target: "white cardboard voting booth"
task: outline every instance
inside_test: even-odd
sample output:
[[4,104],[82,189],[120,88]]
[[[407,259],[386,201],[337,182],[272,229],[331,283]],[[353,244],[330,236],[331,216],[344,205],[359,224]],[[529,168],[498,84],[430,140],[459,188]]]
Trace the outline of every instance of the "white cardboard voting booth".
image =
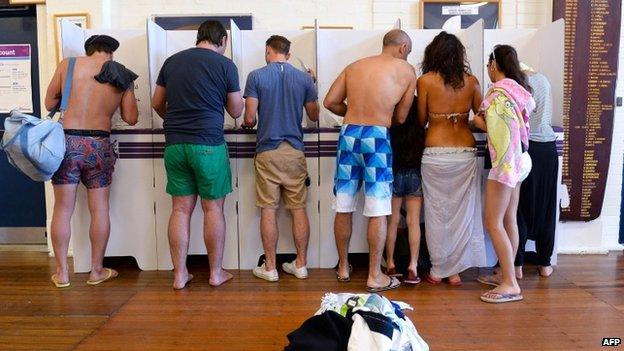
[[[257,265],[258,259],[263,252],[260,234],[260,209],[256,207],[256,187],[253,155],[255,151],[256,138],[254,133],[243,133],[238,135],[238,142],[239,152],[236,159],[238,174],[239,243],[240,263],[241,269],[250,269]],[[291,42],[291,58],[289,62],[297,68],[304,70],[299,60],[312,69],[316,68],[316,31],[312,30],[271,31],[257,30],[242,30],[241,35],[242,59],[239,66],[242,90],[247,76],[251,71],[265,66],[265,42],[270,36],[275,34],[287,37]],[[319,217],[318,204],[319,200],[318,147],[318,135],[315,122],[310,121],[304,111],[303,127],[312,127],[304,129],[304,139],[306,159],[310,184],[308,188],[307,211],[310,224],[310,234],[307,259],[309,267],[318,267],[320,258],[319,245]],[[291,227],[292,220],[288,211],[282,208],[278,212],[279,241],[278,241],[277,253],[295,253]]]
[[[164,134],[162,130],[162,119],[153,111],[153,136],[154,152],[153,167],[154,171],[155,231],[157,245],[158,269],[173,269],[170,253],[167,228],[172,206],[171,198],[165,191],[167,181],[163,157],[165,142]],[[178,52],[195,46],[197,31],[193,30],[164,30],[154,22],[150,20],[147,25],[149,48],[149,62],[151,86],[153,92],[159,72],[166,58]],[[238,239],[238,219],[236,205],[238,190],[236,183],[237,166],[236,159],[232,157],[229,161],[233,176],[233,192],[227,196],[224,205],[224,215],[226,219],[226,231],[223,264],[225,268],[234,269],[239,268]],[[191,222],[191,232],[189,246],[189,254],[207,254],[203,238],[203,212],[199,198]],[[226,133],[225,138],[230,150],[230,154],[236,153],[237,134]],[[236,49],[232,50],[232,35],[228,35],[228,44],[225,56],[238,61],[238,57],[234,58],[233,54],[240,54]],[[236,127],[235,120],[225,113],[224,120],[224,129],[232,130]]]
[[[386,30],[355,31],[351,30],[320,30],[318,35],[319,41],[319,95],[324,96],[335,79],[347,65],[361,58],[380,53],[382,40]],[[332,267],[336,264],[338,257],[336,249],[333,228],[333,219],[336,213],[332,210],[333,188],[333,179],[335,167],[335,151],[339,131],[332,127],[340,122],[340,118],[323,108],[322,110],[320,138],[321,148],[332,146],[333,152],[324,153],[320,160],[321,187],[321,232],[320,236],[321,250],[321,267]],[[479,21],[469,28],[455,32],[467,49],[467,58],[473,70],[482,67],[483,22]],[[363,252],[368,252],[368,245],[366,232],[367,224],[367,218],[362,215],[363,197],[360,193],[357,210],[353,216],[353,229],[350,244],[350,252],[354,253]],[[412,52],[407,59],[419,71],[425,48],[441,30],[406,30],[412,41]]]
[[[104,30],[82,29],[69,22],[63,21],[61,27],[63,42],[63,58],[84,55],[84,41],[93,34],[106,34],[115,37],[121,44],[114,57],[140,76],[135,84],[135,92],[139,108],[139,121],[136,126],[131,127],[125,124],[117,113],[113,119],[113,134],[112,139],[118,143],[119,157],[116,163],[110,197],[111,233],[106,256],[134,256],[140,268],[146,270],[157,269],[156,240],[154,233],[154,208],[153,185],[154,174],[153,161],[151,157],[152,139],[151,131],[152,121],[150,102],[150,91],[148,83],[149,72],[147,66],[147,38],[144,30],[131,29],[125,30]],[[75,210],[72,221],[72,241],[75,272],[89,272],[91,255],[89,237],[89,228],[90,218],[86,196],[86,189],[79,185]]]
[[[167,225],[171,209],[171,198],[165,193],[166,179],[163,157],[164,139],[161,119],[151,110],[149,100],[159,71],[167,57],[181,50],[195,46],[196,31],[167,31],[148,19],[146,33],[141,30],[83,30],[70,23],[63,23],[63,52],[65,57],[82,55],[84,39],[93,33],[108,34],[116,37],[122,43],[114,57],[140,75],[136,88],[140,111],[139,124],[134,127],[126,126],[116,118],[112,137],[119,142],[120,158],[117,162],[111,194],[111,237],[106,256],[135,256],[141,269],[172,269],[167,236]],[[292,41],[290,64],[302,69],[298,57],[307,67],[317,68],[319,99],[321,104],[332,82],[348,64],[360,58],[380,53],[385,30],[345,30],[341,29],[287,30],[239,30],[232,21],[227,54],[237,66],[242,90],[249,72],[264,65],[264,43],[271,34],[282,34]],[[234,190],[225,200],[226,234],[224,264],[226,268],[250,269],[255,266],[262,251],[259,227],[260,210],[255,207],[255,178],[253,160],[255,149],[255,132],[239,130],[240,122],[236,122],[225,114],[224,118],[226,139],[229,148]],[[332,268],[337,262],[333,228],[334,213],[331,209],[336,148],[341,120],[322,107],[319,125],[304,118],[305,135],[304,140],[310,183],[307,209],[310,221],[309,267]],[[485,92],[489,82],[485,68],[486,58],[494,44],[509,43],[516,47],[522,59],[548,76],[553,88],[555,107],[554,125],[561,125],[563,82],[563,22],[559,21],[538,30],[484,30],[482,22],[455,32],[467,49],[467,58],[474,74],[481,79],[481,84]],[[83,188],[80,193],[72,226],[75,268],[79,272],[88,271],[90,255],[88,237],[89,217]],[[406,30],[413,42],[413,50],[408,60],[419,71],[425,47],[441,30]],[[191,224],[190,254],[205,254],[201,206],[198,202]],[[280,209],[278,253],[295,253],[291,230],[291,221],[288,212]],[[350,252],[367,252],[366,220],[361,214],[355,213]],[[479,150],[483,152],[485,140],[483,133],[475,133]],[[495,257],[490,246],[488,250],[488,264],[494,264]]]

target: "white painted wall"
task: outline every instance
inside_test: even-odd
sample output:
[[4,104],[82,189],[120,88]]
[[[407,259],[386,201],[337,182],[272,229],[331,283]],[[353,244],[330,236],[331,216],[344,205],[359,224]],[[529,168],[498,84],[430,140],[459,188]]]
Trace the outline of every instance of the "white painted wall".
[[[40,71],[42,99],[56,64],[54,21],[53,14],[89,12],[92,28],[145,28],[147,18],[154,14],[200,14],[251,13],[254,17],[254,28],[259,29],[299,29],[304,25],[313,25],[315,17],[319,19],[321,25],[348,25],[358,29],[369,29],[392,28],[397,18],[401,18],[404,28],[416,28],[419,24],[420,0],[206,0],[47,0],[46,5],[37,5],[38,14]],[[559,252],[604,252],[609,249],[622,248],[617,243],[624,143],[624,111],[622,107],[616,109],[613,148],[603,213],[599,219],[588,223],[562,223],[559,240]],[[536,28],[551,21],[552,14],[552,0],[503,0],[501,26],[505,28]],[[624,81],[618,79],[617,95],[624,96]],[[620,48],[620,73],[624,73],[624,48]],[[51,189],[48,185],[46,199],[52,199]],[[48,200],[48,213],[52,213],[52,201]]]

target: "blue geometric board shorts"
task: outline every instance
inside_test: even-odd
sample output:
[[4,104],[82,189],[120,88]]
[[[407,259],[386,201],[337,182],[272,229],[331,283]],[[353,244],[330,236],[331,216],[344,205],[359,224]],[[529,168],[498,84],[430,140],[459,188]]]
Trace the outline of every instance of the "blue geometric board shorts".
[[336,172],[334,182],[334,198],[333,209],[338,213],[350,213],[355,211],[357,206],[357,196],[364,182],[364,189],[365,201],[363,215],[369,217],[391,215],[392,184],[393,180],[392,165],[392,150],[390,142],[389,129],[381,126],[369,126],[350,124],[342,125],[338,143],[336,166]]

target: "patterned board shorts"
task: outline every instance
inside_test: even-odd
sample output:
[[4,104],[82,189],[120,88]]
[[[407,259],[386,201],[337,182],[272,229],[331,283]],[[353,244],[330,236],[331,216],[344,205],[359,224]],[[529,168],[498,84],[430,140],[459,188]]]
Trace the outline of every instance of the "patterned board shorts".
[[101,188],[110,186],[112,182],[112,176],[116,159],[112,143],[108,137],[79,136],[66,134],[65,138],[66,142],[66,151],[64,159],[59,168],[53,176],[52,183],[57,185],[68,184],[78,184],[81,180],[87,189]]
[[392,165],[392,152],[388,128],[380,126],[370,126],[347,124],[342,126],[338,143],[334,192],[335,197],[333,207],[336,212],[345,213],[355,212],[357,204],[357,196],[363,182],[364,186],[365,203],[363,214],[368,217],[391,215],[392,184],[393,180]]

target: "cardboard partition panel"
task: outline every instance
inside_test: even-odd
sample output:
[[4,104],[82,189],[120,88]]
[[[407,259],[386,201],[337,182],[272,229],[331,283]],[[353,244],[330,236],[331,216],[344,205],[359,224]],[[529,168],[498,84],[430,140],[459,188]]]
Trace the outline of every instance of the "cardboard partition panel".
[[[162,119],[153,112],[154,130],[153,137],[155,149],[153,162],[154,168],[155,230],[157,245],[158,269],[173,269],[168,240],[168,220],[171,213],[172,205],[171,196],[165,193],[167,180],[163,157],[165,142],[164,136],[161,131],[162,125]],[[152,88],[154,88],[156,79],[165,60],[170,56],[178,52],[195,46],[197,32],[189,30],[180,30],[166,31],[151,21],[148,26],[150,65],[150,75],[152,79]],[[236,161],[232,157],[230,163],[233,179],[233,192],[227,196],[224,205],[224,215],[226,219],[226,234],[223,264],[225,268],[234,269],[239,268],[238,255],[238,231],[237,214]],[[204,217],[200,200],[198,198],[191,222],[189,249],[189,254],[205,254],[206,250],[203,237]],[[236,145],[236,134],[227,134],[226,138],[231,156]],[[236,126],[234,120],[226,113],[224,117],[224,129],[232,129]],[[228,35],[228,44],[225,56],[232,58],[232,48],[231,35]]]
[[[151,92],[163,62],[172,54],[195,45],[196,31],[166,31],[152,21],[148,21],[146,34],[136,30],[84,30],[68,22],[61,23],[64,57],[83,55],[84,38],[93,33],[109,34],[120,40],[121,46],[114,57],[140,75],[135,91],[140,109],[139,125],[135,127],[126,126],[116,115],[113,138],[119,142],[120,158],[117,162],[113,186],[111,190],[111,236],[107,256],[135,256],[142,269],[168,269],[172,268],[167,235],[167,225],[171,209],[171,197],[165,193],[166,177],[163,158],[164,140],[162,121],[150,108]],[[347,65],[361,58],[378,54],[382,49],[382,39],[387,30],[371,30],[319,29],[316,22],[314,31],[241,31],[233,24],[226,54],[238,66],[240,83],[243,90],[249,72],[264,65],[264,47],[266,39],[273,34],[282,34],[291,40],[292,65],[302,70],[298,57],[309,67],[317,68],[319,99],[321,103],[334,80]],[[225,199],[226,235],[224,264],[226,268],[253,268],[262,252],[259,227],[259,211],[255,206],[255,180],[253,160],[255,149],[255,134],[236,130],[237,123],[226,114],[224,122],[231,159],[234,192]],[[334,213],[331,208],[338,128],[343,120],[321,107],[320,129],[308,129],[304,137],[310,182],[308,204],[311,234],[308,255],[309,267],[332,267],[338,262],[333,231]],[[486,60],[494,44],[507,43],[516,47],[522,60],[550,78],[555,100],[555,125],[560,120],[563,89],[563,22],[556,22],[538,30],[526,29],[483,30],[483,22],[476,22],[472,27],[455,32],[466,47],[468,61],[486,91],[489,81],[484,68]],[[87,233],[89,220],[85,190],[81,188],[72,227],[75,234],[73,240],[76,271],[88,271],[90,255]],[[414,44],[408,60],[419,71],[425,48],[440,30],[407,30]],[[358,210],[354,216],[350,252],[367,252],[366,218],[360,215],[364,199],[360,199]],[[202,210],[198,200],[191,226],[190,254],[204,254],[205,250],[202,234],[204,225]],[[294,253],[290,215],[281,209],[279,222],[280,236],[278,253]],[[481,132],[476,136],[481,151],[485,141]],[[495,259],[491,248],[488,253],[489,265]],[[306,120],[303,126],[312,127],[317,125]]]
[[[381,53],[382,41],[385,30],[318,29],[318,59],[319,63],[318,80],[319,98],[321,103],[335,79],[339,76],[346,66],[359,59]],[[320,148],[327,151],[322,152],[319,160],[320,226],[320,268],[326,268],[333,267],[337,262],[333,225],[335,213],[332,209],[333,193],[333,180],[335,169],[335,160],[338,135],[338,130],[334,128],[342,124],[342,118],[333,114],[321,105],[320,122],[321,129],[320,138]],[[353,233],[350,244],[350,252],[368,252],[368,245],[366,234],[367,219],[361,215],[363,201],[359,201],[360,205],[353,217]]]
[[[319,44],[318,53],[321,64],[319,70],[319,94],[322,99],[335,79],[347,65],[361,58],[379,54],[382,49],[382,38],[387,31],[318,30]],[[320,137],[321,156],[319,162],[320,190],[320,231],[321,267],[333,267],[337,261],[337,257],[333,232],[333,222],[335,213],[332,209],[333,193],[333,180],[335,169],[335,149],[338,137],[338,130],[321,128]],[[359,193],[358,207],[353,216],[353,228],[350,246],[350,252],[368,252],[368,244],[366,233],[368,219],[361,215],[364,201],[363,195]],[[406,30],[412,41],[412,51],[407,60],[419,71],[425,48],[441,30]],[[469,59],[475,60],[475,55],[481,62],[481,53],[475,54],[482,45],[482,23],[480,22],[472,26],[463,37],[469,50]],[[321,127],[333,127],[341,123],[341,119],[323,108],[321,116]]]
[[563,126],[563,103],[564,77],[565,43],[563,39],[565,35],[565,27],[564,20],[561,19],[539,28],[535,34],[535,36],[538,46],[539,63],[536,69],[547,77],[551,85],[553,101],[553,118],[552,123],[556,126]]
[[[272,35],[280,35],[286,37],[291,43],[289,63],[294,67],[305,72],[307,67],[313,69],[317,65],[315,54],[315,32],[310,30],[275,31],[253,30],[247,31],[242,31],[242,50],[243,56],[242,63],[239,67],[241,78],[245,83],[249,73],[256,69],[266,66],[265,51],[265,41]],[[316,123],[308,119],[304,109],[304,118],[302,122],[302,126],[311,128],[316,127]],[[244,90],[244,83],[240,88]]]
[[[172,208],[172,200],[170,195],[166,194],[166,188],[167,180],[162,151],[156,151],[156,156],[154,160],[154,168],[155,216],[155,232],[157,244],[158,270],[168,270],[173,268],[168,238],[168,223]],[[238,190],[236,186],[236,159],[231,157],[230,166],[232,174],[233,190],[226,198],[224,204],[224,215],[226,223],[226,227],[223,266],[228,269],[239,269],[238,254],[238,239],[237,206]],[[210,221],[206,220],[202,208],[201,199],[198,199],[191,219],[189,249],[189,255],[207,254],[203,236],[204,226],[211,227]],[[230,147],[230,155],[232,156],[232,148],[235,138],[231,135],[226,135],[226,141]],[[164,143],[164,139],[158,139],[160,143]]]
[[[321,128],[319,135],[319,207],[320,211],[319,216],[319,234],[320,268],[333,268],[338,262],[338,256],[335,243],[334,228],[335,211],[332,209],[334,177],[336,166],[336,150],[339,133],[339,129],[335,128]],[[363,199],[361,195],[359,200],[360,204],[357,210],[360,214],[354,214],[353,219],[353,227],[350,245],[350,252],[368,252],[368,246],[366,234],[366,224],[365,217],[362,216],[361,205]]]
[[232,59],[234,63],[238,69],[239,77],[239,83],[241,90],[244,90],[245,81],[245,77],[241,74],[241,70],[243,58],[243,45],[242,32],[233,20],[231,20],[230,23],[231,45]]
[[466,57],[473,75],[480,80],[481,86],[485,83],[481,80],[484,70],[484,63],[482,59],[483,55],[484,39],[484,22],[482,19],[471,25],[471,26],[456,33],[466,50]]
[[[379,54],[382,49],[382,40],[386,30],[337,30],[319,29],[318,34],[318,61],[322,63],[319,68],[318,74],[319,78],[319,97],[321,101],[327,93],[331,85],[346,66],[357,60],[365,57]],[[480,21],[467,28],[456,33],[467,49],[467,58],[473,71],[480,79],[483,65],[482,58],[483,38],[482,34],[484,22]],[[412,51],[408,58],[408,62],[414,66],[418,74],[420,74],[420,68],[426,47],[441,30],[405,30],[412,40]],[[342,118],[334,115],[322,106],[320,127],[334,127],[341,124]]]
[[[142,126],[151,129],[151,115],[149,107],[147,56],[145,33],[140,30],[84,30],[72,24],[64,22],[62,26],[63,34],[63,57],[84,55],[84,40],[94,34],[106,34],[114,37],[121,43],[114,57],[140,76],[135,85],[135,92],[139,109],[139,127],[130,127],[124,124],[123,129],[129,129],[127,134],[116,134],[115,129],[120,129],[122,123],[118,111],[113,118],[113,132],[112,141],[116,143],[119,157],[116,163],[110,194],[110,207],[111,229],[110,237],[105,256],[134,256],[141,269],[156,269],[156,239],[154,231],[153,190],[153,172],[151,134],[132,133],[133,129],[137,130]],[[72,220],[74,267],[75,272],[89,272],[91,253],[89,238],[90,215],[88,209],[87,190],[79,185],[75,210]]]
[[483,56],[482,60],[484,64],[482,86],[484,94],[491,84],[485,65],[487,64],[489,55],[491,54],[495,46],[504,44],[513,46],[517,51],[520,61],[525,63],[534,68],[539,70],[539,56],[535,41],[536,29],[486,29],[484,32],[484,43]]
[[[255,134],[240,134],[238,138],[238,152],[236,157],[238,176],[238,208],[240,269],[251,269],[258,264],[258,260],[263,251],[260,229],[260,210],[256,205],[256,188],[254,158],[255,142]],[[308,174],[310,181],[307,192],[306,210],[310,226],[310,232],[307,258],[308,268],[319,268],[319,211],[318,207],[320,196],[318,181],[318,134],[313,131],[304,135],[305,152]],[[296,254],[292,229],[293,223],[290,211],[285,209],[282,201],[281,206],[277,213],[279,236],[277,250],[278,254],[288,253]]]
[[375,55],[380,53],[382,48],[382,39],[386,31],[382,30],[364,30],[336,29],[318,29],[318,59],[319,63],[318,80],[319,99],[321,103],[320,123],[320,127],[332,127],[339,126],[342,122],[342,118],[335,115],[330,112],[322,106],[322,101],[326,95],[331,85],[344,69],[348,65],[357,60],[365,57]]
[[[262,241],[260,234],[260,210],[256,205],[256,187],[254,163],[253,157],[255,150],[256,139],[255,134],[245,133],[239,133],[237,143],[238,190],[239,202],[238,212],[240,265],[241,269],[251,269],[257,265],[259,256],[263,253]],[[250,31],[241,31],[242,47],[242,61],[239,67],[241,74],[241,80],[246,81],[248,76],[253,70],[266,66],[265,55],[265,42],[272,35],[282,35],[291,41],[290,58],[289,63],[297,69],[305,71],[304,65],[313,69],[317,64],[315,54],[315,32],[309,30],[271,31],[254,30]],[[304,136],[305,152],[310,183],[308,188],[307,209],[308,219],[310,223],[310,237],[308,247],[308,267],[319,267],[319,222],[318,201],[319,197],[318,186],[318,132],[313,129],[307,129]],[[292,218],[289,212],[282,206],[278,212],[279,241],[276,253],[296,253],[292,233]],[[315,127],[316,123],[308,119],[304,109],[302,123],[303,127]]]
[[442,31],[438,29],[412,29],[410,30],[405,30],[410,37],[412,41],[412,50],[407,60],[415,69],[417,77],[421,75],[421,67],[424,56],[424,53],[427,45],[429,45],[436,35],[437,35]]
[[[105,34],[112,36],[120,42],[120,47],[114,54],[114,59],[123,64],[139,76],[134,83],[134,91],[139,111],[139,116],[138,123],[134,126],[130,126],[122,120],[118,109],[113,117],[112,126],[114,130],[126,129],[130,130],[141,129],[152,129],[152,123],[150,86],[149,82],[150,76],[148,62],[147,35],[145,31],[141,29],[124,29],[122,30],[106,30]],[[105,33],[101,30],[93,29],[88,29],[84,31],[86,39],[92,35]]]
[[[155,88],[156,81],[162,65],[167,58],[180,51],[194,47],[196,42],[197,31],[193,30],[165,30],[150,20],[148,26],[150,45],[155,47],[149,51],[151,86],[153,92]],[[224,129],[234,129],[236,125],[235,121],[225,111],[224,122]],[[232,36],[228,30],[228,40],[226,50],[224,55],[232,60]],[[153,124],[155,129],[162,129],[162,119],[154,113]],[[163,36],[164,38],[164,50],[163,47]]]
[[[148,64],[150,84],[150,100],[155,88],[156,82],[158,77],[159,71],[167,57],[167,34],[165,30],[154,22],[148,19],[147,26]],[[153,120],[153,128],[162,127],[162,122],[156,112],[152,110]]]
[[[483,45],[483,21],[479,20],[468,28],[460,30],[452,31],[460,40],[466,49],[466,57],[473,73],[481,81],[483,69],[482,55]],[[406,31],[412,40],[412,51],[408,58],[408,62],[414,66],[419,77],[421,73],[421,67],[424,56],[425,49],[431,42],[442,30],[436,29],[415,29]]]
[[62,54],[63,58],[82,56],[85,55],[84,43],[87,38],[84,29],[67,20],[61,20],[61,41]]

